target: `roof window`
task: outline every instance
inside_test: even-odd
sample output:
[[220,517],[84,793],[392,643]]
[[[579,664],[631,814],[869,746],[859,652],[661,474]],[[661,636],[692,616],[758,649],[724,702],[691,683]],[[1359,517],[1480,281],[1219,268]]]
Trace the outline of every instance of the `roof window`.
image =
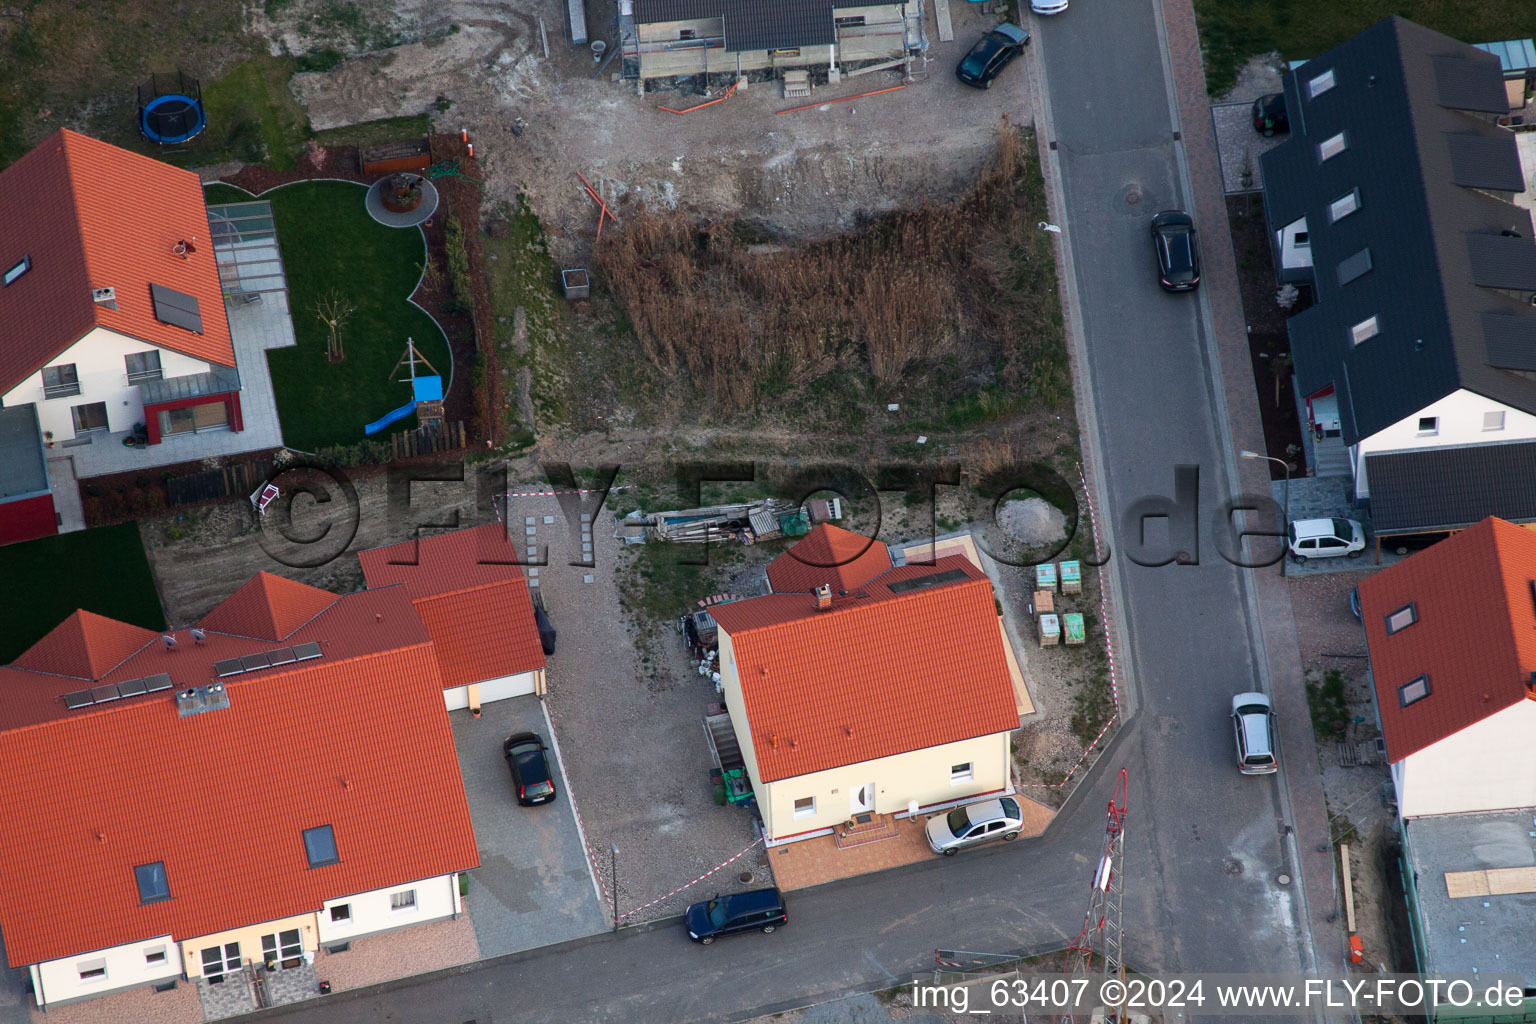
[[1398,694],[1401,707],[1406,707],[1428,696],[1430,692],[1430,688],[1427,674],[1420,676],[1398,688]]
[[1340,286],[1350,283],[1372,269],[1373,265],[1370,248],[1364,248],[1341,261],[1338,265],[1337,270],[1338,282]]
[[155,862],[136,866],[134,871],[141,904],[145,904],[167,900],[170,896],[164,862]]
[[1386,617],[1386,631],[1389,636],[1417,622],[1416,605],[1411,602],[1409,604]]
[[329,824],[303,830],[303,839],[309,867],[314,868],[339,862],[339,855],[335,841],[333,827]]
[[1374,315],[1355,325],[1351,329],[1352,342],[1356,346],[1380,333],[1378,318]]
[[1360,208],[1360,197],[1358,189],[1354,189],[1330,203],[1330,217],[1332,222],[1337,222]]
[[8,268],[3,274],[3,286],[9,286],[31,269],[30,256],[24,256],[21,260]]
[[1337,155],[1346,149],[1345,133],[1340,132],[1318,144],[1320,161],[1325,161]]
[[1334,87],[1336,83],[1334,72],[1331,68],[1308,80],[1307,88],[1309,98],[1314,99]]

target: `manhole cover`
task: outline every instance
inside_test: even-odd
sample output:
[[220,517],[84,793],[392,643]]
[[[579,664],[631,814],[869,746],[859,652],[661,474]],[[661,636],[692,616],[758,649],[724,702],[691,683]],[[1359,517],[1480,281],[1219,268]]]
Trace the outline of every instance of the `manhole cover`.
[[1126,205],[1137,205],[1141,203],[1142,199],[1142,195],[1139,190],[1133,187],[1125,192],[1124,197]]
[[748,871],[744,871],[739,874],[739,880],[743,883],[749,883],[753,881],[754,876],[752,872]]
[[1282,886],[1287,886],[1292,882],[1292,877],[1287,873],[1281,872],[1276,877],[1276,882]]
[[1241,862],[1234,858],[1227,858],[1224,862],[1223,866],[1226,873],[1230,875],[1240,875],[1243,871],[1243,866]]

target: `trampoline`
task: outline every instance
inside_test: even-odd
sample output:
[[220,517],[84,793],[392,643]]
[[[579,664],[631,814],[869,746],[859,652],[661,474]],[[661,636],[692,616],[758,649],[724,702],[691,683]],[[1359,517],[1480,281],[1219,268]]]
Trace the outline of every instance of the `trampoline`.
[[138,120],[141,133],[151,141],[161,145],[172,145],[186,142],[198,135],[206,128],[206,114],[202,102],[199,83],[177,72],[173,83],[169,76],[164,84],[154,75],[147,85],[138,88],[139,111]]

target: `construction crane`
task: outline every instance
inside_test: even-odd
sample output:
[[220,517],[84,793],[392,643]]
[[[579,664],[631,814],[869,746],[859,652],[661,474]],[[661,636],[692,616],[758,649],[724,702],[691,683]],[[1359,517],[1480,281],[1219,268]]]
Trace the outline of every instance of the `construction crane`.
[[[1123,986],[1125,969],[1123,950],[1122,893],[1124,828],[1127,792],[1127,770],[1121,768],[1115,795],[1108,804],[1103,853],[1096,866],[1082,929],[1068,950],[1072,980],[1082,979],[1086,983],[1094,980],[1093,960],[1095,952],[1100,953],[1102,970],[1097,975],[1099,984],[1083,986],[1096,997],[1110,978],[1120,981],[1121,1003],[1105,1007],[1104,1021],[1108,1024],[1124,1024]],[[1063,1021],[1073,1024],[1074,1017],[1068,1014]]]

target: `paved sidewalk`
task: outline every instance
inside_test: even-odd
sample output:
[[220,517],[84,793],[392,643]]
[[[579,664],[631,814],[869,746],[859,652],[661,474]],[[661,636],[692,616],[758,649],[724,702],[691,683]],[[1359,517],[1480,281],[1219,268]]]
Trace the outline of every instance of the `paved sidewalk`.
[[[1227,241],[1230,233],[1192,0],[1165,0],[1162,9],[1188,167],[1191,202],[1206,241],[1202,296],[1209,303],[1220,382],[1225,394],[1232,450],[1265,450],[1233,252]],[[1333,851],[1326,845],[1329,833],[1321,777],[1316,771],[1291,769],[1284,774],[1294,821],[1284,823],[1304,890],[1316,971],[1343,970],[1347,957],[1342,927],[1328,921],[1338,900]],[[1254,579],[1271,692],[1276,708],[1282,749],[1311,752],[1313,743],[1292,606],[1283,578],[1276,572],[1259,570]],[[1268,464],[1254,460],[1236,460],[1237,483],[1244,493],[1269,493]]]

